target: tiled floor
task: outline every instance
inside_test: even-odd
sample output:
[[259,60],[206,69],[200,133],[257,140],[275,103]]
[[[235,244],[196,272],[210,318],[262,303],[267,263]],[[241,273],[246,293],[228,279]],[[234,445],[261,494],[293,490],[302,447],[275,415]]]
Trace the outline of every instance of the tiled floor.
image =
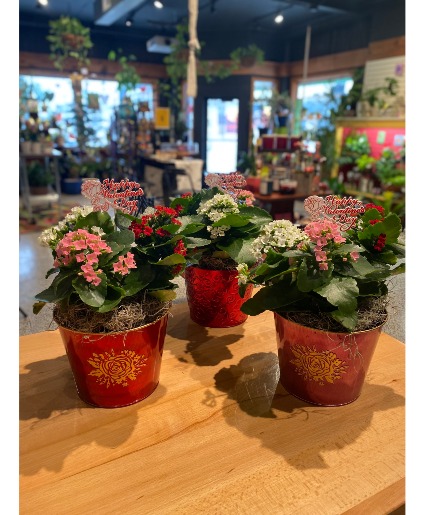
[[[56,328],[56,324],[52,321],[52,309],[49,304],[37,315],[32,315],[32,305],[34,301],[33,296],[49,286],[51,279],[45,279],[45,274],[52,265],[52,259],[50,249],[40,246],[37,239],[40,233],[29,233],[20,235],[19,248],[19,276],[20,280],[19,299],[19,307],[29,316],[25,317],[20,312],[20,335],[28,334]],[[389,320],[384,327],[384,331],[405,343],[405,284],[404,275],[398,275],[391,279],[389,287],[390,291]],[[177,292],[178,296],[176,301],[180,302],[186,299],[184,280],[180,278],[177,282],[178,286]],[[74,202],[76,206],[80,202],[86,204],[85,199],[71,196],[74,198],[63,199],[67,205]]]

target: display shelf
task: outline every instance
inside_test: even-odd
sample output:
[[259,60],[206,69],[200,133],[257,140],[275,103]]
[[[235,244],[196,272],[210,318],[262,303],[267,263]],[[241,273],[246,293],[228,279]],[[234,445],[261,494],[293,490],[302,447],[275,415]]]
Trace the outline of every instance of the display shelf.
[[394,149],[398,148],[393,141],[396,135],[405,136],[405,118],[381,117],[346,117],[336,119],[335,124],[336,129],[335,138],[335,160],[331,172],[331,177],[336,178],[339,172],[339,167],[338,160],[341,155],[344,139],[347,135],[347,131],[358,130],[366,133],[368,137],[371,148],[371,157],[377,157],[383,149],[389,147]]

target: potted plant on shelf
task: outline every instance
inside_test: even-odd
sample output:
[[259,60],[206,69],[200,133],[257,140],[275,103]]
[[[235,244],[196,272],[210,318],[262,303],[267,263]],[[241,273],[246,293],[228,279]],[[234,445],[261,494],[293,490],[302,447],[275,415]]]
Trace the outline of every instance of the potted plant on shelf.
[[[158,384],[162,354],[168,316],[177,285],[172,281],[185,267],[185,248],[180,236],[175,234],[180,227],[176,211],[160,206],[153,208],[147,207],[139,216],[117,210],[114,219],[104,210],[121,203],[121,209],[136,197],[127,196],[135,184],[124,180],[116,184],[108,179],[102,183],[96,180],[85,183],[83,194],[92,198],[93,206],[76,207],[57,225],[46,230],[40,235],[40,243],[52,250],[53,266],[45,277],[55,276],[49,287],[36,295],[33,311],[36,315],[46,303],[54,303],[53,317],[58,326],[68,357],[80,398],[88,404],[108,408],[125,406],[139,401],[151,394]],[[146,206],[145,198],[139,197],[137,206]],[[135,191],[136,196],[144,192],[140,188]]]
[[302,230],[285,220],[274,221],[267,225],[252,247],[260,264],[251,270],[244,268],[239,271],[240,292],[242,296],[247,285],[264,285],[259,291],[242,305],[242,311],[249,315],[257,315],[267,309],[274,313],[282,384],[288,392],[305,401],[320,405],[342,405],[352,402],[359,396],[382,326],[387,320],[387,281],[390,276],[404,272],[404,244],[400,241],[401,226],[400,219],[395,213],[386,213],[382,207],[371,204],[364,205],[355,199],[332,196],[325,197],[309,197],[304,204],[313,221]]
[[248,288],[244,293],[243,298],[239,297],[237,275],[239,266],[250,267],[255,264],[256,258],[251,249],[252,242],[258,236],[263,225],[272,220],[269,213],[253,205],[253,193],[240,189],[245,185],[245,181],[239,173],[227,174],[208,174],[206,181],[211,187],[195,194],[176,198],[172,201],[171,207],[180,209],[179,217],[185,232],[184,240],[187,251],[186,259],[188,265],[184,273],[187,297],[191,319],[201,325],[209,327],[230,327],[243,323],[248,317],[239,310],[243,300],[248,299],[252,292],[252,288]]

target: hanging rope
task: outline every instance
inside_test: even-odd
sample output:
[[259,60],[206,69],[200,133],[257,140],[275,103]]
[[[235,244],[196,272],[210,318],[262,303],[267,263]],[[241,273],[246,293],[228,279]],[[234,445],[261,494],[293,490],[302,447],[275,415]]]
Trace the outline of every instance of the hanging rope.
[[196,50],[200,50],[200,45],[197,36],[198,5],[198,0],[188,0],[189,22],[188,28],[189,36],[189,40],[188,45],[189,49],[189,53],[187,71],[187,96],[190,97],[196,98],[197,94],[197,82],[196,59]]

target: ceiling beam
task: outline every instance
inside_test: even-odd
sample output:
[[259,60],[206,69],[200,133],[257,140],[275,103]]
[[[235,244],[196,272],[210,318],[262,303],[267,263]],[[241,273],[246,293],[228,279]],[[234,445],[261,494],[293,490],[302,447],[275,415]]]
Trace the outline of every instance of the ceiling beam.
[[94,11],[95,25],[110,26],[126,16],[131,14],[142,6],[147,0],[95,0],[94,5]]

